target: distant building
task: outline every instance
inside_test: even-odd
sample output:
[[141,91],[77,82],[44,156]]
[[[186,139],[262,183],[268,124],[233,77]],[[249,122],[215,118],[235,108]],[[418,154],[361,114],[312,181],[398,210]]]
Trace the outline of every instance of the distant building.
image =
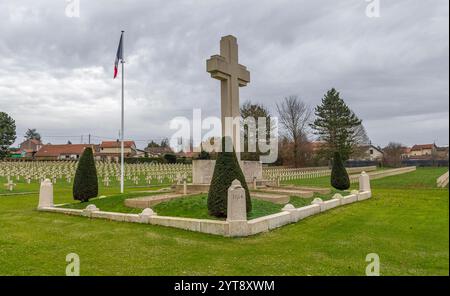
[[417,144],[410,148],[405,148],[402,155],[402,159],[418,160],[449,160],[449,147],[439,147],[434,144]]
[[383,158],[384,154],[383,150],[379,147],[370,144],[366,145],[362,145],[356,148],[354,152],[350,158],[350,160],[377,161],[381,161]]
[[409,147],[403,147],[402,149],[401,159],[408,159],[409,157],[410,151],[411,153],[411,148]]
[[182,152],[175,153],[177,157],[194,158],[198,157],[199,153],[200,152],[194,152],[192,151],[186,152],[180,151]]
[[437,147],[436,152],[437,159],[444,159],[448,160],[449,158],[449,147]]
[[[350,160],[379,161],[383,159],[384,154],[381,148],[371,144],[366,145],[362,145],[354,149],[354,153],[350,156]],[[321,141],[314,141],[310,142],[306,145],[306,149],[312,153],[312,154],[317,155],[320,151],[326,144],[325,142]]]
[[22,154],[20,149],[18,148],[9,148],[9,158],[17,159],[22,158]]
[[326,144],[325,142],[321,141],[314,141],[306,143],[306,149],[312,153],[317,154]]
[[165,154],[169,153],[173,153],[172,149],[169,147],[147,147],[143,150],[148,154],[149,157],[159,157],[164,155]]
[[136,154],[132,157],[137,158],[142,158],[146,157],[147,153],[143,150],[139,149],[136,149]]
[[360,147],[362,151],[363,155],[363,157],[365,160],[376,161],[380,161],[383,159],[384,153],[380,147],[377,147],[373,145],[365,145]]
[[95,153],[96,147],[92,144],[67,144],[57,145],[47,144],[49,145],[44,145],[35,153],[34,158],[37,160],[78,160],[81,156],[84,151],[87,147],[91,147]]
[[22,158],[33,158],[36,153],[41,149],[43,145],[41,141],[36,139],[30,139],[23,141],[19,146],[19,150]]
[[[117,140],[118,141],[102,141],[99,147],[98,153],[96,153],[96,159],[101,160],[114,161],[118,162],[120,160],[121,152],[121,142]],[[127,158],[131,157],[135,157],[138,153],[136,146],[134,141],[124,141],[124,156]]]
[[410,153],[409,154],[409,158],[431,158],[435,153],[438,147],[434,144],[421,144],[419,145],[414,145],[411,149]]

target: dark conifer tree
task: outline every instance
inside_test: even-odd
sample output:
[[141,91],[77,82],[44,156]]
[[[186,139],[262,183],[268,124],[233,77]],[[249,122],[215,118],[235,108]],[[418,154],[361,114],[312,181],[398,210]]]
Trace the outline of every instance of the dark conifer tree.
[[98,181],[96,168],[92,148],[87,147],[80,158],[76,172],[74,180],[73,189],[73,199],[78,200],[84,202],[88,201],[90,198],[97,197],[98,193]]
[[247,213],[251,211],[252,208],[249,190],[243,173],[241,169],[234,150],[230,151],[226,151],[225,146],[225,137],[222,140],[222,151],[218,153],[218,155],[208,195],[208,199],[207,202],[209,214],[218,217],[226,217],[227,213],[227,194],[232,182],[236,179],[240,181],[241,185],[245,190],[246,198],[246,207]]

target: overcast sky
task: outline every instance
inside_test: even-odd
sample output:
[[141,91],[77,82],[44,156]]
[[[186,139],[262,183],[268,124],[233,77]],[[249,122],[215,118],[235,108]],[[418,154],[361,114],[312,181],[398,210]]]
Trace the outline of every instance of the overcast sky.
[[445,0],[380,0],[380,18],[366,16],[367,0],[318,1],[280,0],[231,1],[212,0],[182,1],[152,0],[148,1],[80,0],[79,17],[67,17],[67,0],[1,0],[0,5],[0,109],[15,118],[19,143],[27,128],[35,128],[42,134],[44,141],[54,143],[81,142],[81,135],[93,134],[93,142],[108,138],[117,139],[120,126],[120,79],[112,80],[114,59],[121,30],[125,30],[126,80],[126,137],[136,140],[140,148],[150,139],[160,140],[173,134],[169,127],[170,120],[177,116],[192,117],[192,108],[202,108],[203,117],[220,114],[220,84],[206,72],[205,60],[219,51],[219,37],[230,34],[238,38],[240,63],[246,66],[251,73],[251,82],[240,90],[241,103],[247,100],[264,104],[276,115],[275,106],[285,96],[296,95],[313,107],[318,104],[326,91],[334,86],[347,103],[363,121],[370,138],[374,144],[383,146],[390,141],[397,141],[407,145],[435,142],[441,146],[449,143],[449,2]]

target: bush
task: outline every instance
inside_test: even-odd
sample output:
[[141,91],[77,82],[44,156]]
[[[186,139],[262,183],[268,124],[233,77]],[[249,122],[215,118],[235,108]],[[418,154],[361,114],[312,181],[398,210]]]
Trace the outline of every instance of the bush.
[[96,168],[92,148],[88,147],[84,151],[79,161],[74,180],[73,189],[73,198],[80,201],[85,202],[94,197],[98,196],[98,182]]
[[232,181],[236,179],[240,181],[242,186],[245,190],[246,198],[246,207],[247,213],[251,211],[252,208],[249,190],[243,173],[238,162],[235,152],[225,152],[225,138],[222,139],[222,152],[218,153],[218,158],[217,158],[207,200],[209,214],[218,217],[226,217],[227,213],[227,195],[228,189],[231,185]]
[[331,186],[339,190],[346,190],[350,188],[350,180],[347,172],[344,166],[341,156],[339,152],[335,152],[334,154],[331,175]]
[[130,164],[150,163],[165,163],[165,160],[161,157],[144,157],[142,158],[125,158],[124,161],[125,163]]
[[201,160],[207,160],[211,159],[211,157],[210,153],[202,149],[201,151],[196,158],[196,159]]
[[176,163],[177,162],[177,158],[175,154],[169,153],[168,153],[164,155],[164,158],[167,163],[172,164]]

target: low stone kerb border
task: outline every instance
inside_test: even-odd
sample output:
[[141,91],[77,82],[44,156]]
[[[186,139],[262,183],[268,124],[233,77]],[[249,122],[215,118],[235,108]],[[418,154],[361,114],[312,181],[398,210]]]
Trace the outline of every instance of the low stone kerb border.
[[349,204],[371,198],[371,193],[369,176],[364,172],[361,173],[359,183],[359,191],[355,190],[349,195],[344,197],[339,194],[335,194],[331,200],[323,201],[319,198],[314,199],[311,205],[297,208],[290,204],[285,205],[281,212],[250,220],[243,220],[241,211],[246,211],[244,206],[235,207],[233,203],[238,202],[240,198],[245,198],[245,191],[241,190],[240,182],[235,180],[229,190],[228,195],[229,200],[227,217],[239,217],[238,220],[228,219],[225,221],[164,216],[160,216],[149,208],[144,209],[141,214],[130,214],[102,211],[92,204],[81,210],[55,207],[53,203],[53,191],[52,184],[49,180],[45,180],[41,185],[38,210],[41,211],[93,218],[106,219],[114,221],[158,225],[205,233],[230,237],[241,237],[253,235],[271,230],[291,223],[295,223],[303,219],[329,210],[340,206]]

